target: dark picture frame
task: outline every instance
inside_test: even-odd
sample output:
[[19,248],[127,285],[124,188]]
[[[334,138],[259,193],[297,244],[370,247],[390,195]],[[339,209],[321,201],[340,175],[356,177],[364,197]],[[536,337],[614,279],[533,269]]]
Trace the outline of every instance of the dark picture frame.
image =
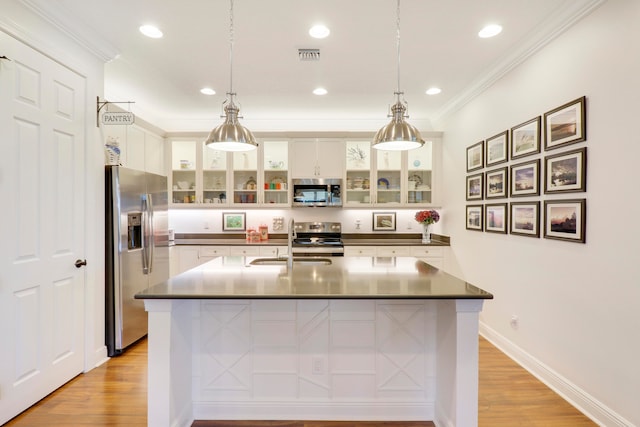
[[466,205],[466,229],[476,231],[483,231],[484,222],[483,221],[483,205]]
[[503,167],[486,172],[485,181],[485,199],[505,198],[508,194],[508,167]]
[[587,148],[585,147],[579,149],[568,151],[545,157],[545,166],[544,193],[582,192],[586,191]]
[[525,202],[512,202],[510,205],[510,221],[509,230],[510,234],[538,238],[540,237],[540,201],[527,201]]
[[472,175],[467,176],[466,181],[466,200],[469,201],[478,200],[482,200],[484,196],[484,176],[483,172],[478,174]]
[[373,231],[396,231],[396,212],[373,212],[372,217]]
[[485,166],[487,167],[508,161],[509,147],[509,131],[506,130],[485,140]]
[[545,144],[545,150],[550,150],[554,149],[586,140],[586,97],[583,96],[554,109],[544,114]]
[[484,231],[494,233],[505,234],[507,233],[508,217],[507,203],[500,203],[496,204],[485,204],[485,222]]
[[510,193],[511,197],[517,197],[536,196],[540,194],[540,159],[533,160],[510,166]]
[[246,213],[242,212],[223,212],[222,215],[222,227],[223,231],[246,231]]
[[541,117],[539,116],[511,128],[511,159],[515,159],[540,153],[541,149],[541,143],[540,139],[541,133]]
[[484,141],[481,141],[466,148],[466,152],[467,168],[467,172],[475,171],[484,167]]
[[544,238],[581,243],[586,243],[586,199],[573,199],[571,200],[545,200],[544,205]]

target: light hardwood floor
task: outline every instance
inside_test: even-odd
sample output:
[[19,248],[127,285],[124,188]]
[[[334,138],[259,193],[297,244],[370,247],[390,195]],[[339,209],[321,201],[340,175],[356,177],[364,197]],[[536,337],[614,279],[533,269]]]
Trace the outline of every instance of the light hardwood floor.
[[[127,351],[124,356],[111,359],[108,363],[76,378],[6,424],[6,427],[72,426],[77,427],[116,426],[139,427],[146,426],[146,395],[147,372],[146,367],[147,341],[143,340]],[[484,339],[480,338],[479,427],[592,427],[596,425]],[[434,424],[426,422],[417,423],[327,422],[251,422],[196,422],[193,427],[388,427],[428,427]]]

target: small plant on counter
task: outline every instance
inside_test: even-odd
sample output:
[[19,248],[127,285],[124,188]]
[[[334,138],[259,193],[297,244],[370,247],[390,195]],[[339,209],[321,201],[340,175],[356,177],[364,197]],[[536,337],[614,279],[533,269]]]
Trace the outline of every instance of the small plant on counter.
[[434,210],[426,210],[424,211],[420,211],[415,214],[415,220],[419,223],[428,225],[433,224],[439,221],[440,217],[439,213]]

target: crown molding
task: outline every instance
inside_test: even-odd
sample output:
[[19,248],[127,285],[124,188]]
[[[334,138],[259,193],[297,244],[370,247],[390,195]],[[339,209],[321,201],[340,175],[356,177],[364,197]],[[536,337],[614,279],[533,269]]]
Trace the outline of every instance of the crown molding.
[[99,35],[84,23],[74,19],[71,11],[60,7],[58,3],[45,0],[19,0],[23,5],[45,20],[76,43],[99,59],[104,62],[110,62],[119,56],[119,50]]
[[555,11],[539,26],[523,39],[521,45],[499,59],[491,66],[489,71],[482,75],[457,96],[452,99],[433,115],[432,122],[439,125],[451,114],[457,111],[477,97],[512,70],[539,51],[545,46],[557,38],[578,22],[608,0],[587,0],[583,2],[571,1],[565,2],[559,9]]

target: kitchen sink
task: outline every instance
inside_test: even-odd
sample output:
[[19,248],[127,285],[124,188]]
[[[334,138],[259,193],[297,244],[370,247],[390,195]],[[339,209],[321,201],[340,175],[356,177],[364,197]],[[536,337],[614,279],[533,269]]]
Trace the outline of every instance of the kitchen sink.
[[[328,258],[306,257],[293,257],[293,264],[303,264],[328,265],[332,264],[332,260]],[[288,260],[287,258],[258,258],[253,260],[248,264],[257,266],[262,265],[286,265]]]

